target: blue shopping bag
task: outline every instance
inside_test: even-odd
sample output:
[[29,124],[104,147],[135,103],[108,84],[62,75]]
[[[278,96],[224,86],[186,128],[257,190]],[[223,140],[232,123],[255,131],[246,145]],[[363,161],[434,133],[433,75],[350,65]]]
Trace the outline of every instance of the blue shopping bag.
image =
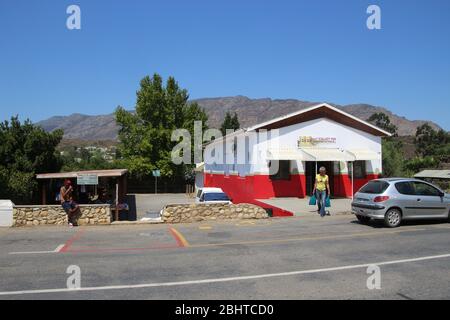
[[330,198],[331,197],[327,196],[325,202],[325,207],[331,207],[331,203]]
[[314,195],[312,195],[309,200],[309,205],[316,205],[317,201],[316,196]]

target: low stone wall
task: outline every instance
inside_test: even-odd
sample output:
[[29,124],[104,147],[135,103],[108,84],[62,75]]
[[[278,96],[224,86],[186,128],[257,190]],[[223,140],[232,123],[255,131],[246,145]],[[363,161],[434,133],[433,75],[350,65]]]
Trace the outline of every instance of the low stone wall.
[[[60,205],[48,205],[46,206],[15,206],[13,210],[13,227],[47,225],[63,225],[68,224],[67,215]],[[109,205],[80,205],[80,209],[81,215],[77,216],[78,225],[87,225],[110,224],[112,220],[112,213]]]
[[263,219],[268,218],[268,214],[263,208],[250,204],[236,204],[238,205],[230,204],[176,204],[172,205],[168,205],[163,209],[162,216],[162,220],[167,223],[174,223],[195,222],[212,220],[239,219]]

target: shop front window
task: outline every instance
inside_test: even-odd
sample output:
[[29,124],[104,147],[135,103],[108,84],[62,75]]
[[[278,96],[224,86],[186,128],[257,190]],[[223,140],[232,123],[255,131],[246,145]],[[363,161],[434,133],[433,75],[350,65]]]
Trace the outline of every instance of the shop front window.
[[[351,165],[353,165],[353,169],[354,179],[365,179],[366,177],[366,161],[356,161],[354,162],[349,164],[349,168],[351,168]],[[349,172],[351,178],[352,171]]]
[[273,180],[290,180],[290,160],[275,160],[277,161],[272,161],[269,163],[270,171],[270,179]]

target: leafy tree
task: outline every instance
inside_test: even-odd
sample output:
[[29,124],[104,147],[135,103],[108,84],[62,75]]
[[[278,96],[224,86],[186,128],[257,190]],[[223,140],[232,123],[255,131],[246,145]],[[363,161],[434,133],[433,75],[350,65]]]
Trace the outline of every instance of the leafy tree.
[[203,130],[206,129],[207,115],[196,103],[188,103],[188,93],[186,89],[181,89],[173,77],[169,77],[165,86],[160,75],[154,74],[152,78],[145,76],[140,83],[140,88],[137,92],[137,98],[135,112],[129,112],[119,106],[116,110],[115,115],[119,128],[119,142],[118,150],[122,158],[121,163],[128,168],[134,176],[139,177],[149,176],[153,170],[157,169],[161,170],[161,176],[168,178],[185,176],[186,166],[178,166],[171,162],[171,151],[178,142],[171,141],[172,131],[176,129],[187,129],[192,135],[194,131],[194,121],[199,120],[203,122]]
[[378,112],[380,113],[374,113],[367,121],[388,132],[392,134],[394,135],[392,136],[397,136],[398,127],[391,123],[389,116],[382,112]]
[[16,204],[28,203],[32,200],[37,190],[37,183],[35,178],[35,174],[47,172],[56,172],[60,170],[61,166],[61,160],[56,151],[56,147],[61,141],[63,134],[63,130],[57,130],[51,133],[47,133],[41,128],[32,124],[28,119],[22,124],[17,117],[11,117],[11,121],[5,121],[0,124],[0,198],[12,199]]
[[226,135],[226,131],[231,129],[232,130],[236,130],[240,128],[240,125],[236,111],[233,116],[232,116],[230,112],[226,112],[225,118],[222,124],[220,129],[222,133],[222,135]]
[[383,172],[383,176],[388,177],[400,177],[404,175],[403,165],[404,161],[403,153],[399,147],[399,142],[391,139],[383,139],[382,144],[382,156]]
[[433,129],[430,125],[426,123],[419,127],[417,129],[414,142],[416,146],[416,151],[419,156],[426,157],[434,157],[439,163],[446,162],[450,161],[450,134],[442,129],[437,131]]
[[416,157],[410,160],[405,163],[405,169],[411,176],[420,171],[426,169],[437,168],[439,164],[439,161],[435,158],[431,156],[427,156],[425,157]]

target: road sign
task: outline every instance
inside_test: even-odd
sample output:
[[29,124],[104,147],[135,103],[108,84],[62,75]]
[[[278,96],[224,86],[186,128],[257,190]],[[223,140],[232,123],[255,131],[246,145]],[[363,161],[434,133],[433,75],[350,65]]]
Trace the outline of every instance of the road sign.
[[98,185],[98,176],[93,174],[82,174],[77,176],[77,185]]
[[153,170],[152,173],[154,177],[160,177],[161,175],[160,170]]

